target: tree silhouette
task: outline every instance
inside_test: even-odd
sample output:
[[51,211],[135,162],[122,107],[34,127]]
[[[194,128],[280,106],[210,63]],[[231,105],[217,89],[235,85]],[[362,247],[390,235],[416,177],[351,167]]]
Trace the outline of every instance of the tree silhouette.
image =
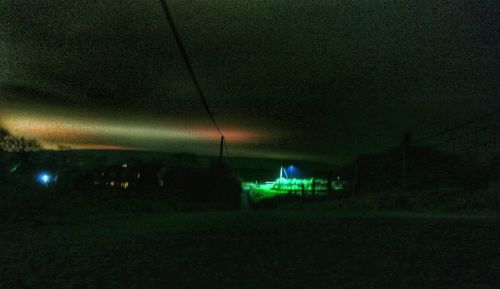
[[22,137],[18,137],[14,136],[7,130],[3,128],[0,128],[0,150],[6,152],[13,153],[17,153],[21,155],[25,153],[36,152],[42,150],[42,146],[39,142],[35,140]]
[[10,136],[10,132],[4,128],[0,127],[0,140],[1,140],[6,137],[9,136]]
[[0,166],[0,174],[4,174],[8,172],[8,174],[17,174],[21,171],[28,172],[33,169],[34,159],[34,153],[42,150],[41,144],[36,140],[12,135],[8,130],[0,127],[0,162],[2,163]]

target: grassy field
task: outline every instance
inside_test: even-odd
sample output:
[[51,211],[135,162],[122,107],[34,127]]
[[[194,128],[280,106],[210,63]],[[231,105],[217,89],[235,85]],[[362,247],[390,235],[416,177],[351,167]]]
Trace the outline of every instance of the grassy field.
[[0,288],[385,288],[494,288],[500,272],[498,254],[499,229],[497,220],[491,217],[392,213],[362,213],[319,210],[291,210],[278,209],[225,212],[191,213],[141,213],[75,218],[57,217],[33,223],[1,225],[0,246]]

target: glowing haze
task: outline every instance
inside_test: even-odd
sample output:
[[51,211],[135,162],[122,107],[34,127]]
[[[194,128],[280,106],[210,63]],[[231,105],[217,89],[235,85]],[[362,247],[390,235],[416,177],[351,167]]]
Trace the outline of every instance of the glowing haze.
[[[334,163],[348,163],[361,154],[380,153],[400,144],[405,133],[410,131],[415,139],[452,127],[500,108],[498,72],[498,9],[495,1],[371,1],[299,1],[169,0],[171,12],[210,108],[227,138],[231,155],[288,158],[315,158]],[[218,154],[219,135],[212,125],[194,88],[159,1],[97,1],[78,0],[20,1],[0,1],[0,120],[12,133],[37,138],[48,147],[66,145],[73,148],[133,149]]]
[[[123,149],[152,150],[186,152],[192,151],[199,153],[214,154],[217,150],[220,139],[218,132],[207,121],[203,126],[200,122],[192,121],[185,123],[165,119],[161,120],[150,117],[149,119],[143,116],[139,119],[124,115],[110,112],[102,112],[100,116],[95,113],[72,109],[61,110],[56,107],[44,106],[32,106],[24,105],[20,107],[6,103],[1,103],[0,114],[0,125],[6,128],[15,135],[38,139],[47,148],[56,149],[62,147],[66,147],[74,149],[103,149],[108,150]],[[248,145],[263,142],[269,137],[267,133],[254,129],[243,129],[227,127],[224,130],[224,135],[231,143],[231,151],[240,155],[253,155]],[[268,156],[278,156],[279,153],[268,152]],[[257,152],[259,156],[263,152]]]

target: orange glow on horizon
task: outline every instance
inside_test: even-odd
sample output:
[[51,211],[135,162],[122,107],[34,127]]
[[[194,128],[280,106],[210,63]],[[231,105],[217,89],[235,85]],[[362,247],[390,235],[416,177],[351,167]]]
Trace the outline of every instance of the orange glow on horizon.
[[70,149],[87,150],[130,150],[133,148],[129,148],[122,146],[111,145],[97,144],[79,144],[77,145],[72,145],[71,144]]
[[[14,135],[37,139],[48,148],[56,148],[61,145],[76,149],[127,150],[125,149],[154,150],[165,145],[165,149],[169,151],[169,146],[175,146],[182,149],[185,144],[189,146],[198,147],[203,144],[218,143],[220,134],[212,126],[202,127],[197,123],[186,124],[162,123],[157,121],[141,122],[120,121],[115,119],[100,119],[64,116],[56,114],[50,115],[32,113],[7,111],[2,111],[1,125],[8,129]],[[245,144],[266,138],[266,134],[252,130],[228,128],[223,130],[226,138],[231,144]]]
[[[227,140],[231,140],[231,142],[246,142],[254,140],[260,138],[262,138],[264,134],[250,131],[246,130],[234,129],[224,129],[223,132],[224,136]],[[212,130],[199,130],[196,132],[205,138],[210,139],[219,139],[220,135],[218,131]]]

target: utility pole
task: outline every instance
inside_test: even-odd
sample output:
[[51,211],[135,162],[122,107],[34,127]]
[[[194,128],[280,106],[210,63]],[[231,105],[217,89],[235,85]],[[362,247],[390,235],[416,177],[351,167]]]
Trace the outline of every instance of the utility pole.
[[221,136],[220,161],[222,162],[224,142],[224,136],[220,128],[217,123],[213,114],[209,106],[197,77],[188,55],[187,51],[182,41],[179,33],[169,9],[167,4],[167,0],[159,0],[176,42],[189,74],[191,78],[196,89],[198,95],[208,115],[214,126]]
[[224,136],[221,136],[220,146],[219,159],[222,164],[223,156],[224,140]]

